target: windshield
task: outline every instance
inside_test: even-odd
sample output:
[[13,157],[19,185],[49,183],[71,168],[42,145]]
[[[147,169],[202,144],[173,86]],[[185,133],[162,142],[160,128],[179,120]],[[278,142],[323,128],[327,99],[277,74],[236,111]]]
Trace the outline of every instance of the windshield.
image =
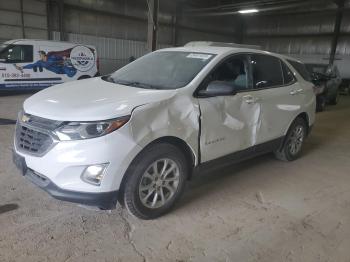
[[151,53],[129,64],[103,79],[110,82],[137,87],[153,89],[177,89],[186,86],[209,62],[215,55],[214,54],[202,53],[170,51],[163,51],[161,52],[157,52]]

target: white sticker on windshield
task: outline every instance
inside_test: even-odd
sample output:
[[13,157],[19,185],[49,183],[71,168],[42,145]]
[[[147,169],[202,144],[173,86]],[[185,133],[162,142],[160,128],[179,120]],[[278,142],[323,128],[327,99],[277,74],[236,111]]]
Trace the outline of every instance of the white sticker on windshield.
[[198,59],[207,60],[213,56],[208,54],[190,53],[192,54],[187,55],[187,58],[191,58]]

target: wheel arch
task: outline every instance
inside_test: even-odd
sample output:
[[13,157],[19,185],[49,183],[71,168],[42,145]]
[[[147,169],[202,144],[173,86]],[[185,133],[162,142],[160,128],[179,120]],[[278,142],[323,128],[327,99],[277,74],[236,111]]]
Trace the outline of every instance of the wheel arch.
[[80,80],[92,78],[91,77],[90,75],[81,75],[80,78],[79,76],[77,80]]
[[310,122],[308,114],[305,112],[300,113],[296,118],[295,118],[291,124],[295,121],[295,119],[300,118],[301,118],[305,121],[307,130],[307,135],[309,134],[310,130],[310,126],[309,124]]
[[196,164],[196,156],[191,147],[183,140],[177,137],[173,136],[163,136],[165,137],[160,137],[147,144],[132,160],[123,177],[119,187],[118,200],[122,205],[124,205],[123,196],[124,194],[125,184],[130,173],[131,168],[134,164],[134,163],[137,159],[147,148],[156,144],[167,143],[175,146],[184,153],[186,161],[187,161],[189,170],[188,179],[189,181],[192,177],[193,171]]

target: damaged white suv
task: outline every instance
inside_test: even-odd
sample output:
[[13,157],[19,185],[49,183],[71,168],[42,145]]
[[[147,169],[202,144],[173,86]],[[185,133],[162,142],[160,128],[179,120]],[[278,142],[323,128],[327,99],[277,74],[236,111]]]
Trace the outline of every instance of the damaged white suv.
[[143,219],[155,218],[167,212],[179,198],[184,189],[186,181],[196,169],[217,164],[224,165],[268,152],[274,152],[277,158],[289,161],[296,159],[300,154],[304,140],[310,131],[315,119],[315,97],[312,84],[303,78],[303,65],[296,60],[268,52],[246,48],[192,45],[183,47],[159,50],[140,58],[108,76],[56,85],[32,96],[25,101],[17,122],[14,145],[14,161],[26,177],[57,199],[110,209],[116,206],[119,199],[133,215]]

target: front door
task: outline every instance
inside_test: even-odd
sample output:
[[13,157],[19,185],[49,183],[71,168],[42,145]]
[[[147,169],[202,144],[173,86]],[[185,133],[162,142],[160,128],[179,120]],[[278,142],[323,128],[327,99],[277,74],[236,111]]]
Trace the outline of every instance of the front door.
[[256,137],[256,124],[260,114],[259,109],[256,105],[247,103],[246,96],[249,91],[251,84],[251,80],[249,76],[249,65],[247,55],[243,54],[238,54],[228,58],[217,66],[208,76],[202,84],[200,88],[204,88],[212,81],[224,81],[229,83],[234,86],[237,94],[233,95],[205,98],[198,98],[201,114],[201,130],[200,137],[201,159],[204,162],[239,151],[249,148],[254,145]]

